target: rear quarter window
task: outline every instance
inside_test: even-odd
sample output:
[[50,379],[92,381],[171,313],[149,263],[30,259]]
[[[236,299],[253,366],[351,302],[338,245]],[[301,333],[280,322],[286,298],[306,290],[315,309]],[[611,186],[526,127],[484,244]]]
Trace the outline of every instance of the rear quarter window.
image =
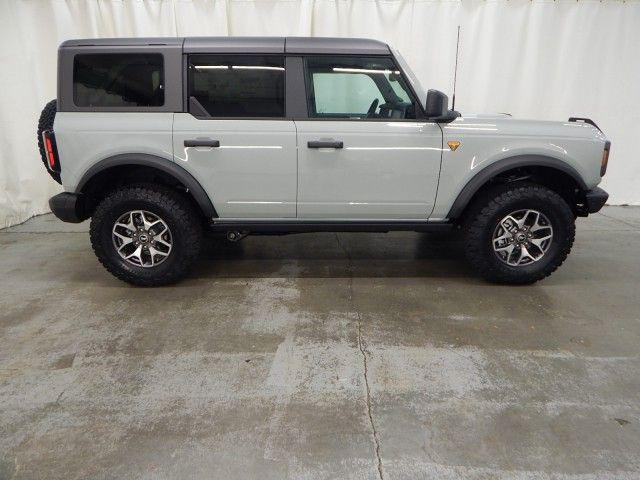
[[158,107],[164,105],[164,79],[163,56],[157,53],[151,54],[131,53],[119,54],[77,54],[74,59],[73,78],[73,92],[74,104],[78,107]]

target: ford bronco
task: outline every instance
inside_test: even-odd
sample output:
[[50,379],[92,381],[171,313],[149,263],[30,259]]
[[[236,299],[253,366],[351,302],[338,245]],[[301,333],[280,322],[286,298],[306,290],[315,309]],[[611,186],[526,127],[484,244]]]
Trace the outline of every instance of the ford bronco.
[[64,222],[79,222],[91,217],[90,240],[100,262],[116,277],[136,285],[159,285],[177,281],[196,263],[206,231],[225,232],[230,241],[251,234],[338,231],[385,232],[399,230],[426,232],[454,229],[461,231],[468,261],[481,276],[493,282],[518,284],[535,282],[551,274],[566,258],[574,242],[576,217],[599,211],[609,195],[597,186],[606,172],[610,143],[592,120],[580,117],[558,122],[513,119],[510,115],[466,115],[449,109],[447,96],[436,90],[425,91],[401,55],[384,43],[368,39],[247,37],[76,39],[62,43],[58,51],[58,96],[43,109],[37,130],[40,153],[48,172],[65,190],[49,200],[53,213]]

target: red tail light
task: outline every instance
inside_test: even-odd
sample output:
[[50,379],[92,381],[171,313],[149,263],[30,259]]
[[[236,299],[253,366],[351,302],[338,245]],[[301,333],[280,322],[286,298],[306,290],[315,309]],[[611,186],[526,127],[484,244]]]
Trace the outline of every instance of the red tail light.
[[43,131],[43,138],[48,166],[51,171],[59,171],[59,163],[57,157],[57,150],[55,144],[55,139],[54,135],[52,131]]
[[607,170],[609,155],[611,143],[610,141],[606,141],[601,162],[601,166],[600,175],[601,177],[604,176]]

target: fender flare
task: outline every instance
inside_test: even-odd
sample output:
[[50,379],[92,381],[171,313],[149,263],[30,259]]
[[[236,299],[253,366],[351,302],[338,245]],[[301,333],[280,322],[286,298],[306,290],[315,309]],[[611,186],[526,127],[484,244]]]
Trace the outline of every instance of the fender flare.
[[154,168],[163,172],[169,175],[186,187],[200,208],[203,214],[208,218],[216,218],[217,214],[213,205],[209,197],[204,189],[200,184],[189,172],[179,165],[172,161],[155,155],[138,153],[134,154],[120,154],[106,158],[91,166],[83,175],[76,188],[76,193],[81,193],[85,185],[97,174],[107,169],[124,165],[136,165]]
[[447,218],[452,219],[458,218],[462,213],[474,195],[490,180],[501,173],[514,168],[525,167],[547,167],[556,169],[567,174],[575,180],[580,189],[587,191],[588,188],[578,171],[570,165],[563,161],[556,158],[542,155],[518,155],[496,161],[481,170],[472,178],[466,184],[456,198],[448,213]]

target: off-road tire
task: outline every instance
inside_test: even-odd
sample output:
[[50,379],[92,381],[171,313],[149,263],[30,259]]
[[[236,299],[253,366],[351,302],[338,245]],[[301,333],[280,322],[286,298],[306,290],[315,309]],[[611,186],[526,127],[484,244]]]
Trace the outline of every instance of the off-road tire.
[[[503,185],[490,190],[480,196],[467,215],[463,224],[466,257],[474,270],[488,281],[507,284],[531,284],[548,276],[562,264],[570,252],[575,238],[575,216],[568,204],[559,194],[545,187],[535,184],[521,183]],[[500,260],[494,251],[492,243],[493,234],[499,221],[508,214],[519,209],[535,209],[544,214],[553,226],[553,238],[548,249],[542,258],[536,262],[527,265],[511,266]]]
[[54,99],[47,103],[41,112],[38,123],[37,132],[37,141],[41,159],[47,171],[56,182],[61,183],[60,175],[59,172],[54,172],[50,171],[47,164],[47,160],[44,143],[42,136],[42,132],[48,130],[52,130],[53,128],[57,107],[57,100]]
[[[203,232],[201,218],[185,197],[179,192],[162,185],[143,185],[124,186],[113,191],[100,201],[93,214],[90,226],[90,238],[93,249],[100,262],[109,272],[119,279],[134,285],[143,286],[159,286],[174,283],[184,277],[197,260],[201,251]],[[122,215],[131,210],[146,210],[163,219],[170,229],[173,242],[173,247],[168,257],[161,264],[151,267],[134,266],[119,255],[113,243],[112,230],[115,223]]]

